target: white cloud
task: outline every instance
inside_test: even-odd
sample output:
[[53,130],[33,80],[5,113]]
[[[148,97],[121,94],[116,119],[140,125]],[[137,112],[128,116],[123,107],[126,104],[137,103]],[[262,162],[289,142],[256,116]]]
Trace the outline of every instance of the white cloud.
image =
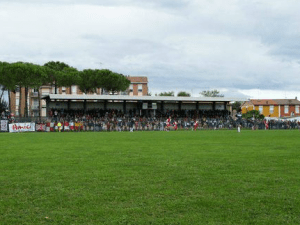
[[1,52],[0,61],[28,61],[41,64],[51,60],[63,61],[79,69],[90,68],[107,68],[124,74],[148,76],[150,89],[163,91],[168,90],[188,90],[197,94],[202,90],[215,88],[234,95],[251,93],[253,89],[265,90],[275,95],[271,90],[296,93],[299,89],[300,57],[299,49],[300,25],[300,18],[299,14],[300,2],[293,0],[285,2],[280,0],[268,1],[209,0],[173,1],[168,0],[160,1],[115,0],[111,1],[80,0],[46,1],[0,1],[1,40],[0,45]]

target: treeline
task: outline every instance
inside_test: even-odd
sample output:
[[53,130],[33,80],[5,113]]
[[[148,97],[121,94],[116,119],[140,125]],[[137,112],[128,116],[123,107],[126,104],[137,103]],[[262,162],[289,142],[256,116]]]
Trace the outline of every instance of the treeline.
[[[79,89],[84,93],[91,93],[95,92],[97,88],[102,88],[103,90],[110,91],[113,93],[120,91],[124,91],[130,86],[130,82],[124,75],[113,72],[107,69],[85,69],[80,71],[62,62],[58,62],[50,61],[41,66],[36,64],[25,62],[18,62],[12,63],[4,62],[0,62],[0,84],[9,94],[18,90],[25,89],[25,99],[30,88],[38,89],[44,85],[51,85],[55,86],[55,93],[57,93],[57,87],[70,87],[73,85],[78,85]],[[25,103],[25,116],[27,116],[28,110],[27,100]],[[20,91],[19,103],[20,105],[23,97],[22,92]],[[19,107],[19,116],[20,112],[21,107]]]

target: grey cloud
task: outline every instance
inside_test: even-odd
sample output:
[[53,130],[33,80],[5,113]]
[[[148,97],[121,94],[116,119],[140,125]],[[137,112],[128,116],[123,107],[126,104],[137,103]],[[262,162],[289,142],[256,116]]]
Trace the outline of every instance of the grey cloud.
[[[15,61],[19,60],[36,62],[41,64],[51,60],[60,60],[80,69],[89,68],[107,68],[128,75],[139,75],[148,76],[150,88],[165,90],[203,90],[215,88],[219,89],[224,88],[232,90],[241,89],[279,89],[286,90],[298,88],[300,68],[299,37],[299,17],[291,7],[298,8],[299,4],[285,2],[286,6],[280,11],[280,0],[259,2],[249,1],[222,0],[208,1],[173,1],[169,0],[161,1],[149,1],[127,0],[98,1],[88,0],[16,1],[20,4],[20,14],[27,3],[34,7],[42,7],[50,18],[42,17],[33,17],[28,21],[29,14],[22,14],[22,19],[18,19],[18,13],[11,17],[8,12],[6,21],[8,25],[16,19],[24,22],[24,29],[15,22],[11,27],[20,26],[13,31],[7,28],[1,39],[0,47],[2,52],[0,59],[4,61]],[[69,12],[65,12],[65,5],[79,4],[91,6],[115,6],[108,8],[109,13],[114,13],[114,7],[118,8],[118,13],[126,12],[118,18],[114,18],[111,14],[98,17],[98,12],[105,13],[106,9],[102,7],[75,7]],[[89,17],[87,13],[80,10],[95,8],[93,16]],[[51,17],[53,13],[62,3],[64,8],[59,10],[56,17]],[[51,25],[49,29],[40,29],[43,24]],[[17,7],[9,7],[14,14]],[[0,1],[2,3],[11,4],[11,1]],[[51,10],[47,11],[47,4],[51,5]],[[107,18],[107,25],[101,22]],[[75,16],[83,12],[84,16]],[[27,34],[27,26],[31,28]],[[30,27],[33,21],[35,26]],[[59,32],[55,33],[57,27]],[[127,18],[126,22],[121,21]]]
[[[41,4],[63,5],[61,4],[67,5],[71,5],[80,4],[89,5],[110,6],[129,6],[150,7],[175,8],[180,8],[188,6],[190,1],[188,0],[180,0],[176,1],[170,0],[154,0],[150,1],[130,0],[108,0],[110,1],[104,0],[25,0],[27,1],[21,0],[14,0],[14,3],[29,4],[36,4],[43,5]],[[0,0],[0,3],[11,3],[11,0]]]

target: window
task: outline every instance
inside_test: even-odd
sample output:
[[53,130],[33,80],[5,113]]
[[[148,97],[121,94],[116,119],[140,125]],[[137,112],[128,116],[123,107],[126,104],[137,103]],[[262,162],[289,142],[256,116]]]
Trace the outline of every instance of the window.
[[270,114],[273,114],[274,112],[274,105],[270,105],[269,112],[270,110]]
[[289,113],[289,105],[285,105],[284,108],[284,113],[287,114]]
[[129,90],[131,91],[129,92],[133,92],[133,84],[130,84]]
[[142,92],[142,84],[138,84],[138,92]]
[[39,107],[39,100],[37,99],[33,99],[32,104],[32,109],[38,109]]
[[261,115],[263,112],[263,106],[259,106],[259,111]]
[[298,115],[299,111],[299,105],[295,105],[295,113],[297,113]]
[[72,90],[72,94],[77,94],[77,86],[73,85],[71,89],[72,89],[71,92]]
[[37,99],[33,99],[33,104],[34,106],[38,106],[39,104],[39,100]]

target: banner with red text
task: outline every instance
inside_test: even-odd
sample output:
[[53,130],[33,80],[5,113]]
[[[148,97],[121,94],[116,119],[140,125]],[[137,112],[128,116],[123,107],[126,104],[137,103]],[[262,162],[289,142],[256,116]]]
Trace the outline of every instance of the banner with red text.
[[35,131],[35,123],[12,123],[14,124],[9,124],[9,132],[30,132]]

